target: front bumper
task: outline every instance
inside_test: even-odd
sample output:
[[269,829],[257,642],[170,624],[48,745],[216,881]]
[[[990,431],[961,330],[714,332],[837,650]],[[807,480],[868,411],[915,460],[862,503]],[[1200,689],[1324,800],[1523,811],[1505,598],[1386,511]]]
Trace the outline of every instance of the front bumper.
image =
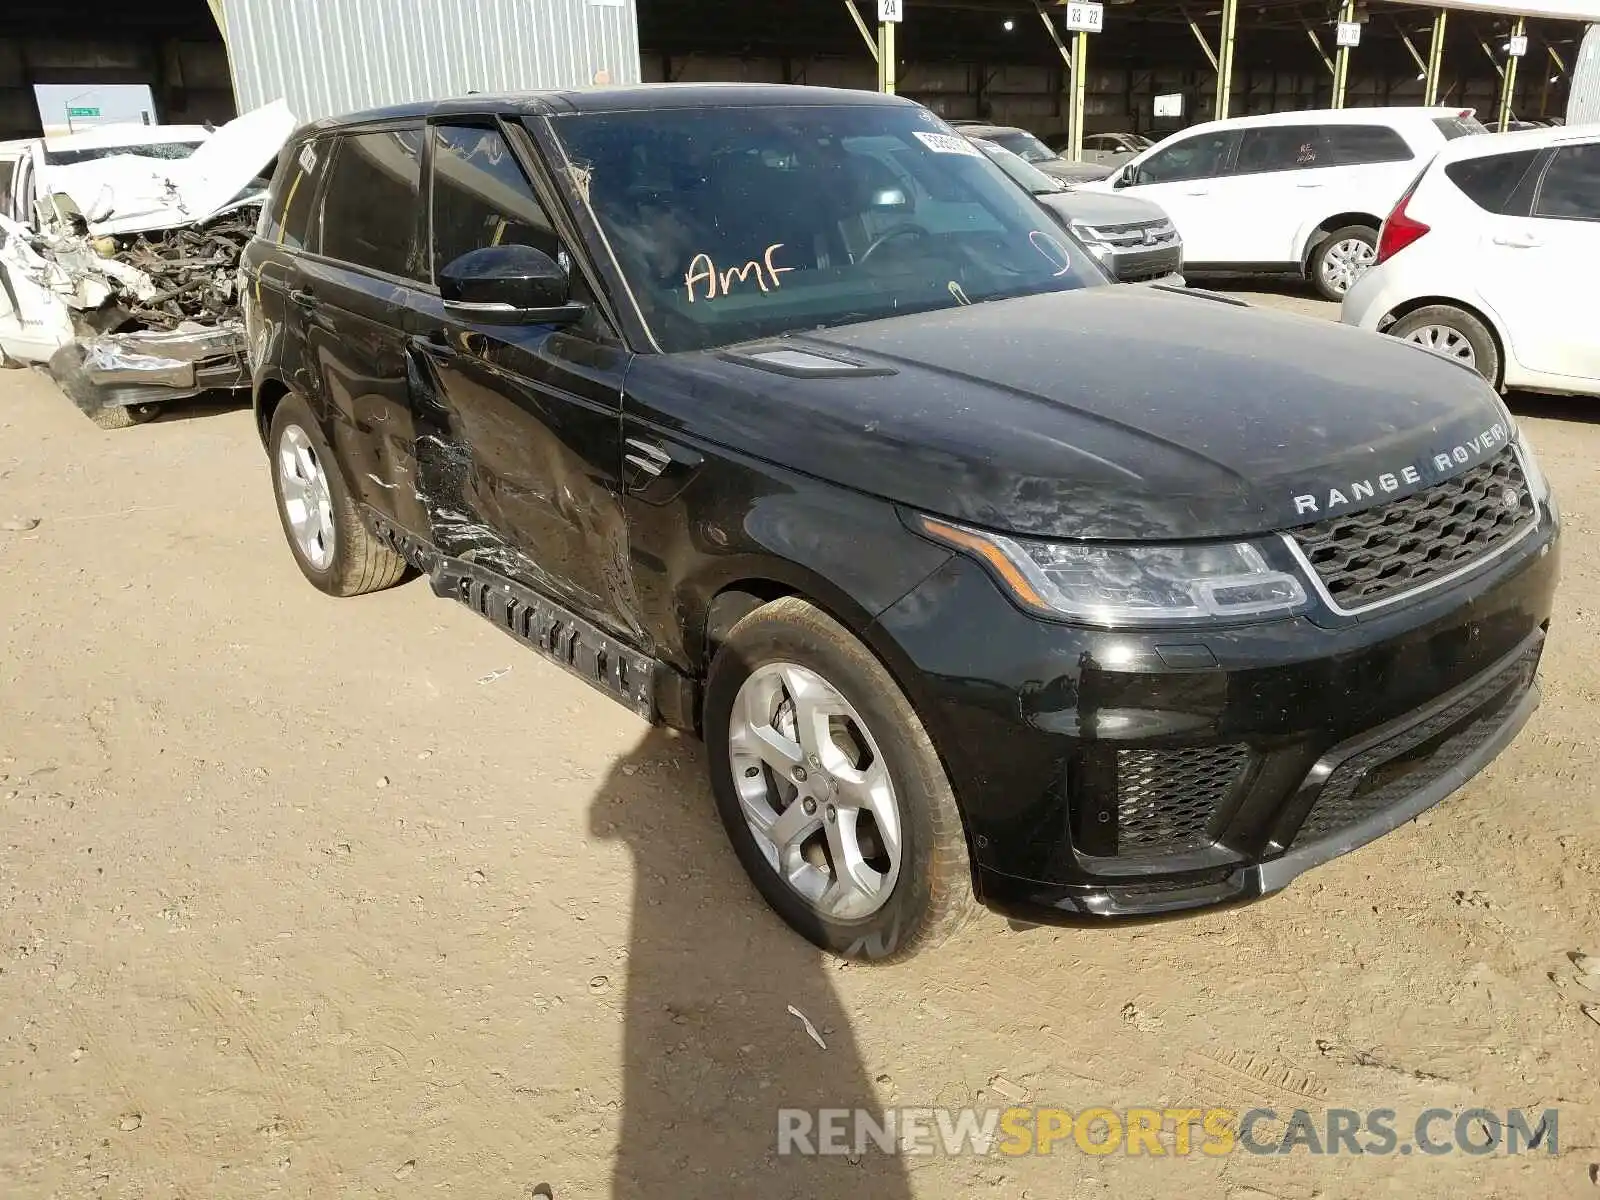
[[945,759],[966,819],[980,900],[996,910],[1036,923],[1153,915],[1253,899],[1282,888],[1301,872],[1377,838],[1448,796],[1485,767],[1513,739],[1538,703],[1536,676],[1559,570],[1554,509],[1533,536],[1480,572],[1391,609],[1352,618],[1326,612],[1218,629],[1112,632],[1035,620],[1006,601],[980,565],[960,555],[878,619],[874,630],[892,640],[917,668],[907,683]]

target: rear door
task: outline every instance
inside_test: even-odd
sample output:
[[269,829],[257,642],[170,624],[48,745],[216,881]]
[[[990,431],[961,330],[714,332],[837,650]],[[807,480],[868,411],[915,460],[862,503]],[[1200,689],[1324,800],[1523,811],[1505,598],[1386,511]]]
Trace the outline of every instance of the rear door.
[[314,252],[299,255],[288,298],[303,328],[308,393],[313,397],[354,498],[414,533],[425,532],[425,519],[417,494],[416,450],[405,354],[405,315],[432,292],[425,257],[424,213],[420,200],[422,125],[400,123],[343,131],[327,147],[331,156],[310,235]]
[[[622,464],[621,395],[629,355],[587,294],[581,273],[573,269],[574,299],[589,302],[588,315],[575,327],[491,324],[448,313],[435,292],[416,310],[412,341],[421,474],[431,538],[443,555],[470,560],[563,603],[577,614],[638,644],[640,639],[618,478]],[[468,251],[501,244],[531,244],[567,267],[572,262],[543,203],[498,124],[486,118],[430,126],[432,262],[435,273]]]
[[1515,357],[1529,370],[1565,376],[1600,380],[1600,336],[1596,336],[1597,282],[1600,277],[1600,141],[1557,146],[1543,167],[1527,216],[1511,215],[1494,217],[1485,256],[1493,273],[1484,290],[1505,316]]
[[1299,234],[1304,227],[1338,211],[1339,173],[1328,126],[1310,125],[1270,125],[1243,130],[1229,197],[1235,206],[1234,243],[1239,262],[1285,266],[1299,264]]
[[1231,204],[1225,182],[1238,138],[1233,130],[1206,130],[1172,140],[1150,152],[1136,167],[1135,182],[1120,190],[1153,201],[1168,213],[1184,240],[1185,264],[1195,267],[1236,261],[1237,224],[1246,218]]

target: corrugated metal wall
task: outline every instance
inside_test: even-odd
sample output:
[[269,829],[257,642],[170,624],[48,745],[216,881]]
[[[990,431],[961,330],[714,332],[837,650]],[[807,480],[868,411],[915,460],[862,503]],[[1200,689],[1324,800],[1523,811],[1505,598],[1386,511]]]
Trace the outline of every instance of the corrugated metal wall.
[[1590,25],[1585,32],[1573,69],[1566,120],[1569,125],[1600,123],[1600,25]]
[[636,0],[223,0],[230,67],[240,112],[282,97],[302,121],[400,102],[458,95],[471,91],[496,92],[589,85],[597,81],[624,84],[640,80]]

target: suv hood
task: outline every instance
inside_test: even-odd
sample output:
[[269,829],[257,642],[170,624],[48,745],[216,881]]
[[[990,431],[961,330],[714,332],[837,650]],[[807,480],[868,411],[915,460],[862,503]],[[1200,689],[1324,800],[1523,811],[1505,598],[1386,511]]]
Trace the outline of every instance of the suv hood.
[[1496,394],[1471,371],[1418,347],[1321,320],[1253,309],[1223,298],[1144,287],[1108,285],[906,316],[704,353],[641,357],[629,375],[629,393],[686,433],[917,509],[990,529],[1039,536],[1127,539],[1245,537],[1368,508],[1420,490],[1496,454],[1513,432]]
[[1035,197],[1038,201],[1069,221],[1076,220],[1091,226],[1105,225],[1109,226],[1158,222],[1168,220],[1164,209],[1153,202],[1135,197],[1091,192],[1079,189],[1042,194]]

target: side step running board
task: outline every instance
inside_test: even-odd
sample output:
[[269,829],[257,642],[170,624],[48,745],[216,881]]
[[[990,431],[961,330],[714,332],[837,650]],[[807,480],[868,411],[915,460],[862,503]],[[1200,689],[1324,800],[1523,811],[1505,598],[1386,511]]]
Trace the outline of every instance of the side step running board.
[[477,564],[442,556],[431,546],[368,510],[366,516],[376,535],[429,577],[434,594],[459,601],[512,637],[652,722],[658,721],[656,674],[671,674],[663,664],[628,647],[550,599]]

